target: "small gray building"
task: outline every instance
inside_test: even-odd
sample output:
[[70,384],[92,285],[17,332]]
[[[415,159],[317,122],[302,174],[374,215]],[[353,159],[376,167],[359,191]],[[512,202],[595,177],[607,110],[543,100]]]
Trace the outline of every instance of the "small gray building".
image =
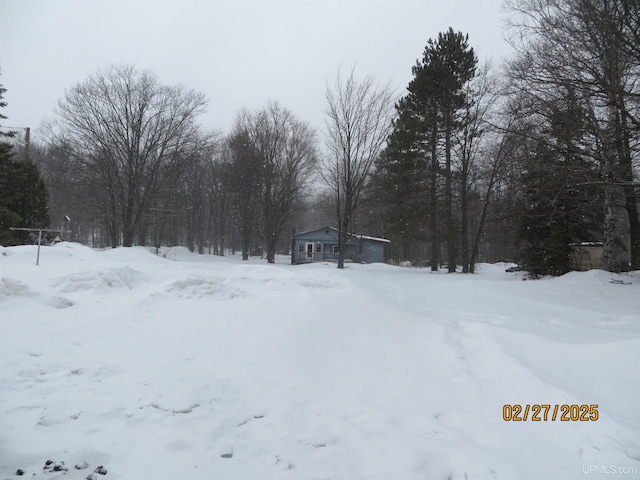
[[575,271],[587,271],[593,269],[603,269],[603,244],[600,242],[584,242],[571,244],[571,264]]
[[[330,261],[338,261],[338,230],[333,227],[326,227],[297,234],[292,237],[291,254],[292,264],[297,264]],[[386,239],[360,235],[349,234],[347,238],[347,250],[345,254],[345,261],[364,263],[384,262],[384,247],[391,242]]]

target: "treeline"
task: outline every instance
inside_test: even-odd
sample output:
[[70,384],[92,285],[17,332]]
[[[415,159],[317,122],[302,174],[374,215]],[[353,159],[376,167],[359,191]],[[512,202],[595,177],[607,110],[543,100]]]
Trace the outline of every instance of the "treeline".
[[258,112],[243,111],[238,114],[232,131],[227,135],[204,131],[195,121],[206,105],[203,94],[185,88],[163,86],[152,73],[129,66],[115,66],[94,75],[70,89],[59,103],[57,124],[50,126],[48,146],[32,150],[31,156],[39,164],[50,191],[50,208],[53,219],[73,215],[71,238],[98,247],[183,245],[194,251],[223,255],[226,248],[241,251],[245,259],[258,252],[273,263],[278,247],[286,249],[290,236],[282,233],[292,226],[295,211],[301,201],[318,158],[314,131],[285,108],[273,102]]
[[377,164],[371,187],[385,233],[392,239],[394,259],[412,259],[435,268],[445,263],[451,272],[461,264],[463,271],[473,271],[476,260],[518,260],[533,274],[562,274],[572,269],[572,253],[578,245],[601,246],[603,268],[612,271],[640,269],[640,219],[638,214],[640,158],[640,3],[627,0],[512,0],[506,2],[511,22],[508,32],[516,52],[499,76],[479,64],[466,36],[451,29],[430,40],[413,70],[413,79],[397,106],[393,132]]
[[[46,228],[50,222],[47,205],[47,190],[36,165],[29,160],[28,152],[23,149],[21,156],[17,158],[14,146],[16,131],[7,130],[0,130],[0,245],[13,245],[30,243],[30,237],[28,232],[11,230],[11,227],[19,227],[27,225],[33,228]],[[0,108],[6,107],[7,103],[3,100],[6,89],[0,84]],[[6,116],[0,113],[0,120],[6,120]]]
[[572,250],[579,244],[601,245],[604,269],[613,270],[640,269],[640,159],[640,6],[633,0],[507,0],[510,25],[507,32],[516,53],[499,69],[480,64],[466,34],[450,29],[429,40],[403,96],[367,77],[358,81],[354,72],[327,87],[326,127],[321,135],[274,101],[258,111],[240,111],[229,133],[204,131],[196,122],[207,102],[200,92],[161,84],[153,74],[127,66],[106,68],[68,90],[59,102],[56,121],[49,126],[46,142],[31,146],[30,157],[38,165],[49,192],[49,209],[52,220],[71,216],[72,239],[95,246],[184,245],[195,251],[222,254],[229,250],[260,255],[273,263],[276,252],[289,253],[290,233],[332,224],[343,233],[356,232],[390,238],[389,259],[394,262],[410,260],[414,264],[473,272],[477,261],[520,261],[531,273],[560,274],[571,269]]

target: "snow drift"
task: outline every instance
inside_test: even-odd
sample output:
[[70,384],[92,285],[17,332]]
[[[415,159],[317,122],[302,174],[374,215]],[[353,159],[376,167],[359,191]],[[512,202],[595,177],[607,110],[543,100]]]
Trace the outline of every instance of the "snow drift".
[[[94,251],[76,244],[66,243],[42,249],[39,267],[35,267],[35,247],[0,248],[0,480],[14,478],[18,469],[30,478],[181,479],[368,479],[503,480],[576,479],[607,468],[629,478],[640,477],[640,276],[624,276],[625,284],[611,284],[611,274],[595,271],[536,281],[522,281],[522,275],[504,273],[504,266],[480,265],[476,275],[447,274],[383,265],[353,265],[341,272],[333,264],[291,265],[194,255],[175,248],[160,257],[140,248]],[[598,405],[597,421],[504,421],[503,405]]]

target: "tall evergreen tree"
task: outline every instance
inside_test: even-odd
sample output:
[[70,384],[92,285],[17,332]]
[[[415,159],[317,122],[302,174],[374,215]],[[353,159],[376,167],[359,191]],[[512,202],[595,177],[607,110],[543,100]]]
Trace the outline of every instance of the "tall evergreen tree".
[[[0,130],[0,159],[4,160],[11,157],[13,145],[5,140],[16,136],[14,131],[4,131]],[[0,108],[3,108],[7,106],[7,102],[3,100],[5,92],[7,91],[1,83],[0,86]],[[0,120],[4,120],[8,118],[0,112]]]
[[383,208],[383,215],[388,237],[392,240],[391,245],[394,252],[391,256],[399,261],[406,260],[423,261],[421,246],[431,239],[436,245],[432,252],[437,252],[437,237],[433,235],[436,229],[437,216],[434,211],[435,197],[429,194],[434,191],[428,179],[435,179],[437,174],[429,175],[433,165],[425,151],[428,141],[422,131],[416,127],[417,117],[409,114],[405,104],[411,100],[405,96],[396,107],[399,114],[394,123],[394,129],[387,142],[387,147],[377,160],[373,182]]
[[[15,132],[0,132],[0,245],[12,245],[24,243],[29,243],[29,236],[24,232],[15,232],[10,230],[11,227],[21,227],[36,228],[49,226],[49,219],[47,205],[47,191],[36,167],[26,155],[22,160],[15,158],[12,144],[1,139],[15,137]],[[0,84],[0,107],[6,107],[6,102],[2,101],[6,89]],[[7,119],[4,115],[0,114],[0,120]]]
[[[15,132],[10,131],[8,132],[0,130],[0,245],[6,245],[13,244],[13,234],[9,229],[10,226],[16,226],[20,221],[20,216],[9,208],[10,198],[11,193],[9,187],[10,174],[9,167],[11,165],[13,153],[13,145],[5,140],[15,136]],[[6,90],[0,83],[0,108],[6,107],[7,103],[3,100]],[[0,120],[4,120],[8,117],[0,113]]]
[[457,231],[454,220],[453,178],[452,171],[452,139],[455,130],[463,127],[458,116],[459,110],[464,108],[467,100],[463,86],[475,76],[477,61],[474,51],[468,44],[468,37],[460,33],[455,33],[451,28],[444,34],[439,34],[438,42],[425,52],[424,64],[427,74],[431,73],[433,79],[439,87],[438,102],[440,108],[444,143],[445,171],[445,205],[446,227],[447,260],[449,272],[456,272],[456,245]]
[[597,167],[585,154],[584,149],[586,135],[584,122],[585,114],[573,91],[569,89],[564,98],[564,104],[553,106],[548,116],[548,126],[543,130],[547,137],[538,137],[532,153],[524,162],[522,179],[524,207],[519,224],[519,237],[523,244],[521,256],[525,269],[534,274],[550,275],[560,275],[572,270],[571,258],[572,244],[592,241],[598,236],[603,214],[599,206],[602,202],[602,188]]
[[[427,192],[428,204],[427,212],[428,218],[426,228],[430,241],[430,261],[432,270],[437,270],[439,262],[439,253],[442,240],[446,245],[448,269],[454,273],[456,266],[456,248],[457,230],[454,213],[454,133],[464,127],[460,114],[468,102],[464,86],[476,75],[477,58],[473,49],[469,45],[467,36],[450,28],[447,32],[439,34],[437,39],[429,39],[421,60],[412,69],[414,77],[407,87],[408,93],[396,106],[398,117],[391,136],[386,157],[378,163],[379,168],[387,170],[390,175],[387,186],[394,190],[401,185],[411,190],[422,189]],[[421,196],[411,196],[417,202],[425,202]],[[419,206],[407,206],[408,211],[417,211]],[[413,184],[409,186],[404,178],[408,176]],[[402,227],[401,231],[411,231]],[[439,219],[444,216],[444,223]]]

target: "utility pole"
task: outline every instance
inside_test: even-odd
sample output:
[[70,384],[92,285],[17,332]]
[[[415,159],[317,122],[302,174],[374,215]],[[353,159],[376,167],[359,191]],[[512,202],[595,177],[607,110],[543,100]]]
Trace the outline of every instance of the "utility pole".
[[26,162],[29,158],[30,138],[30,127],[16,127],[4,126],[0,128],[11,129],[6,135],[11,138],[15,137],[17,132],[14,130],[24,130],[25,132],[24,143],[16,139],[15,142],[19,145],[24,145],[24,159]]
[[25,161],[29,161],[29,156],[30,136],[30,128],[26,126],[25,131],[25,141],[24,145],[25,151]]

